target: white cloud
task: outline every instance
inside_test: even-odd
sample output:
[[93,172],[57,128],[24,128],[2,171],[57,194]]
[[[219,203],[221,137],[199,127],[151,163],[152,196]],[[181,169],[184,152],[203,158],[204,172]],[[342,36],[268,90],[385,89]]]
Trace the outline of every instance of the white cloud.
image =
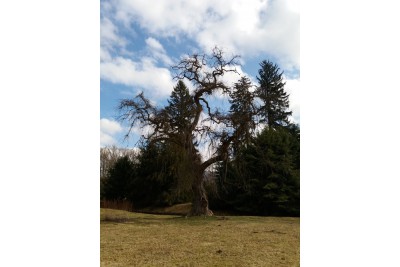
[[[226,53],[240,54],[244,57],[266,53],[275,57],[277,62],[281,67],[289,72],[294,69],[299,69],[299,14],[294,0],[275,1],[265,0],[241,0],[235,1],[221,0],[217,2],[209,0],[199,1],[174,0],[172,4],[170,2],[150,0],[145,1],[129,0],[120,0],[112,3],[112,8],[104,2],[102,6],[107,7],[106,17],[101,18],[101,78],[113,82],[135,87],[139,90],[143,90],[149,96],[155,98],[161,98],[169,95],[174,85],[176,84],[168,67],[173,64],[173,60],[169,57],[160,41],[152,37],[145,39],[148,56],[133,60],[125,57],[112,57],[110,51],[115,47],[124,48],[127,44],[126,40],[119,35],[120,31],[116,25],[127,25],[138,24],[149,33],[162,37],[169,36],[186,36],[196,41],[201,49],[208,51],[212,47],[216,45],[223,48]],[[238,81],[234,74],[227,74],[223,79],[231,83]],[[163,63],[165,67],[160,67],[158,63]]]
[[[196,1],[175,0],[167,1],[148,0],[144,1],[136,0],[122,0],[110,1],[106,0],[101,3],[102,12],[101,25],[101,47],[100,51],[101,61],[100,69],[101,79],[134,87],[137,91],[143,90],[148,98],[159,99],[169,96],[176,83],[170,70],[166,65],[172,65],[173,61],[167,54],[166,50],[162,44],[164,37],[171,37],[176,39],[185,38],[198,44],[189,44],[197,50],[209,51],[216,45],[222,48],[226,54],[241,54],[244,63],[248,58],[262,54],[272,57],[286,73],[299,69],[299,7],[295,0],[283,0],[279,1],[265,0],[239,0],[235,1],[225,0],[214,1],[210,0]],[[140,27],[147,34],[158,38],[148,37],[145,41],[146,47],[130,58],[126,57],[127,53],[120,53],[129,47],[128,40],[121,34],[131,31],[135,27]],[[293,120],[299,123],[300,113],[299,96],[300,80],[287,80],[286,90],[290,93],[290,107],[293,112]],[[240,76],[231,73],[224,76],[223,80],[231,84],[236,83]],[[102,132],[102,141],[107,142],[113,142],[113,134]],[[185,81],[192,93],[193,85]],[[216,97],[221,101],[225,100],[220,94]],[[246,75],[239,66],[240,75]],[[115,52],[119,52],[121,56],[115,56]],[[123,25],[127,28],[117,28]]]
[[101,47],[100,50],[100,60],[103,61],[110,61],[112,58],[108,50],[109,49],[107,49],[103,47]]
[[296,13],[300,13],[300,1],[298,0],[286,0],[286,4],[289,10]]
[[139,22],[142,27],[153,33],[165,36],[174,36],[180,33],[195,33],[199,28],[202,23],[203,14],[206,12],[209,5],[206,1],[187,1],[183,0],[167,1],[148,0],[144,1],[139,0],[120,0],[116,5],[116,18],[122,21],[126,24],[130,24],[133,22]]
[[[279,64],[286,69],[299,68],[299,13],[294,0],[275,1],[267,0],[241,0],[235,1],[225,0],[215,1],[209,0],[195,1],[176,0],[172,2],[151,0],[144,1],[132,0],[120,0],[116,6],[115,18],[127,24],[137,23],[151,33],[164,37],[174,37],[185,36],[195,40],[201,48],[207,50],[216,45],[223,47],[228,51],[250,56],[265,53],[276,56]],[[148,44],[159,47],[155,40],[149,39]]]
[[103,133],[104,132],[100,132],[100,146],[102,147],[116,145],[117,143],[117,142],[111,135]]
[[107,118],[102,118],[100,121],[100,144],[103,148],[103,146],[115,145],[117,142],[113,136],[118,133],[120,133],[123,129],[121,125],[117,122],[113,120],[105,119]]
[[122,131],[123,129],[119,123],[113,120],[105,119],[107,118],[102,118],[100,121],[100,125],[101,131],[110,134],[114,134]]
[[115,26],[111,20],[107,18],[102,18],[101,21],[100,30],[101,46],[106,47],[110,50],[113,46],[117,46],[124,47],[127,43],[127,41],[118,34],[118,30],[117,26]]
[[128,58],[119,56],[114,57],[110,54],[116,47],[121,48],[121,51],[126,54],[125,48],[127,41],[118,35],[118,29],[109,18],[103,18],[101,22],[101,40],[100,57],[101,61],[100,68],[100,74],[102,79],[117,83],[136,87],[137,91],[142,90],[152,97],[157,98],[168,96],[172,90],[174,83],[170,69],[156,66],[157,61],[170,66],[173,62],[167,55],[165,50],[159,41],[152,37],[145,39],[150,56],[142,58],[136,61]]
[[165,64],[172,64],[172,60],[167,56],[165,50],[159,41],[153,38],[146,39],[146,43],[148,47],[151,57],[143,57],[137,61],[120,56],[114,57],[110,53],[116,48],[120,48],[122,52],[126,54],[125,48],[127,41],[118,35],[118,29],[114,23],[108,18],[101,19],[101,40],[100,57],[101,61],[100,68],[100,74],[102,79],[110,81],[114,83],[120,83],[125,85],[137,87],[136,90],[143,90],[151,96],[156,98],[168,96],[172,90],[174,82],[169,69],[155,66],[158,59]]
[[294,122],[299,124],[300,122],[300,80],[298,79],[286,79],[286,83],[285,88],[286,92],[288,92],[289,96],[289,100],[290,108],[292,111],[292,122]]
[[154,38],[150,37],[145,40],[145,41],[151,54],[154,59],[159,60],[165,64],[168,65],[172,65],[173,63],[173,61],[168,57],[164,48],[160,42]]
[[[168,69],[155,66],[157,58],[167,64],[172,63],[171,59],[167,56],[164,48],[155,38],[148,38],[146,42],[153,57],[144,57],[137,61],[120,56],[114,57],[110,54],[116,48],[120,48],[121,52],[127,54],[125,49],[127,42],[119,33],[118,27],[107,17],[101,18],[101,40],[100,57],[101,61],[100,68],[100,74],[102,79],[110,81],[114,83],[120,83],[125,85],[138,87],[137,90],[144,90],[154,97],[163,97],[169,94],[173,86],[171,73]],[[111,8],[109,7],[106,13],[110,13]],[[102,6],[108,6],[106,1]]]
[[142,89],[149,93],[151,96],[156,98],[168,96],[172,90],[174,85],[173,79],[170,71],[166,68],[162,68],[154,66],[154,60],[150,58],[143,58],[138,62],[133,61],[133,60],[121,57],[116,57],[109,61],[102,62],[100,66],[100,74],[101,78],[115,83],[119,83],[130,86],[135,86],[139,89]]
[[290,11],[284,1],[254,2],[249,3],[240,1],[230,5],[230,10],[229,15],[216,22],[211,21],[205,23],[205,27],[202,30],[195,38],[201,46],[205,48],[210,47],[216,44],[228,48],[228,51],[239,53],[244,56],[254,56],[260,53],[267,53],[276,56],[278,63],[286,69],[299,68],[299,15]]
[[147,126],[142,127],[138,125],[135,125],[131,130],[132,133],[137,135],[138,136],[142,136],[142,135],[146,137],[154,132],[154,127],[150,126],[147,125]]
[[240,79],[240,78],[245,76],[249,78],[252,82],[250,75],[249,75],[242,70],[241,66],[236,66],[236,69],[237,73],[235,72],[226,72],[222,78],[222,82],[223,81],[229,86],[233,87],[235,83],[237,83]]
[[165,51],[163,47],[160,42],[155,39],[151,37],[150,37],[145,40],[145,41],[147,45],[151,48],[160,52],[165,53]]

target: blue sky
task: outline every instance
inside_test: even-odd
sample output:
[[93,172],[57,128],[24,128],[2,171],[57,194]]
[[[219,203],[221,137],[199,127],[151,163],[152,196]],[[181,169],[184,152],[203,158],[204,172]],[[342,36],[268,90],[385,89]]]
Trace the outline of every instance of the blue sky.
[[[239,71],[241,75],[248,75],[255,84],[260,62],[265,59],[273,61],[284,71],[287,84],[286,89],[289,93],[294,122],[300,123],[299,93],[300,89],[300,20],[298,0],[243,0],[231,1],[227,0],[213,1],[209,0],[195,1],[174,0],[169,1],[141,0],[125,0],[109,1],[105,0],[101,2],[100,36],[100,123],[101,129],[100,146],[116,145],[122,147],[132,147],[136,145],[137,135],[133,135],[132,139],[124,142],[123,137],[127,130],[125,126],[116,121],[117,112],[116,108],[120,99],[133,97],[141,91],[156,104],[161,105],[165,103],[177,81],[173,79],[173,73],[170,66],[177,63],[182,56],[198,52],[209,52],[214,45],[222,48],[227,55],[240,55],[241,64]],[[229,75],[227,82],[236,82],[239,77]]]

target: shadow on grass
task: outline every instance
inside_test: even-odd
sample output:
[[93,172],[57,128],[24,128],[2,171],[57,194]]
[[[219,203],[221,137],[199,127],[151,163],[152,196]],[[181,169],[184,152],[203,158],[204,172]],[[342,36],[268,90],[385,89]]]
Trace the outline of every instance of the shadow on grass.
[[226,216],[222,215],[208,216],[198,216],[188,217],[184,215],[159,214],[155,214],[132,212],[108,209],[101,209],[100,223],[112,223],[117,224],[121,223],[125,224],[152,225],[156,224],[163,225],[172,224],[191,225],[195,226],[202,225],[218,221],[219,224],[224,223],[237,223],[235,224],[257,223],[261,221],[266,222],[280,222],[284,221],[291,224],[297,222],[296,218],[267,217],[251,216]]
[[211,216],[206,217],[200,216],[190,217],[179,215],[175,216],[169,215],[151,215],[145,214],[135,213],[135,217],[125,216],[111,215],[105,214],[100,220],[101,223],[119,223],[130,224],[128,223],[144,225],[155,224],[168,224],[172,223],[173,224],[178,223],[187,225],[191,225],[204,224],[204,222],[211,222],[221,220],[221,217]]
[[170,215],[166,216],[150,216],[146,214],[141,215],[140,213],[136,213],[135,212],[134,217],[128,216],[120,216],[112,214],[113,215],[106,214],[100,218],[100,222],[103,223],[125,223],[146,224],[157,224],[174,220],[184,219],[184,216],[177,216],[171,217]]

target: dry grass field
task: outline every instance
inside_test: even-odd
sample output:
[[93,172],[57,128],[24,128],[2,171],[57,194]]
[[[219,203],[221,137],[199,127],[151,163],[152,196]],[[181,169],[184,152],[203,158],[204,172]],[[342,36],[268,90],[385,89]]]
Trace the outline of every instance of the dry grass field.
[[222,216],[186,218],[182,216],[170,215],[154,215],[128,212],[119,210],[101,209],[100,219],[101,239],[100,247],[101,259],[101,266],[269,266],[274,267],[287,266],[300,267],[300,227],[299,218],[239,216]]

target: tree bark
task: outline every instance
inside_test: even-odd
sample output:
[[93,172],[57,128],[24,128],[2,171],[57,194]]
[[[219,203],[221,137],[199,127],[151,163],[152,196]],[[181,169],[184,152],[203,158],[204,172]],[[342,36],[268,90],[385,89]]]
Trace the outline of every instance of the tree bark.
[[203,173],[200,174],[202,175],[197,175],[193,182],[192,188],[193,194],[192,208],[189,214],[189,216],[212,216],[213,212],[209,209],[207,196],[206,191],[204,187],[204,182]]

